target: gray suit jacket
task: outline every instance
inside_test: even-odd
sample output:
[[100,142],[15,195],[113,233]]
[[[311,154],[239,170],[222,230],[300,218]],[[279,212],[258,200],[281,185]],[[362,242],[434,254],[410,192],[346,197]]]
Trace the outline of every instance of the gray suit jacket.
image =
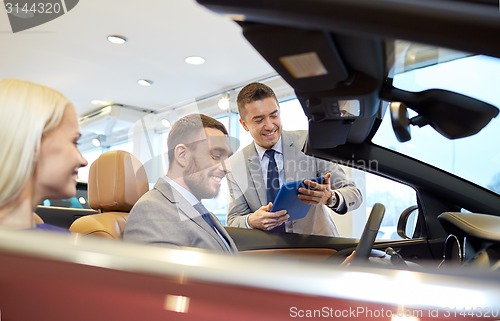
[[[227,175],[231,201],[227,218],[228,226],[246,228],[246,216],[267,203],[265,183],[263,177],[259,158],[253,142],[239,152],[232,156],[230,160],[232,172]],[[304,154],[301,150],[305,142],[307,131],[299,131],[287,132],[283,131],[282,136],[285,182],[311,178],[325,175],[328,171],[332,173],[331,186],[344,197],[345,204],[344,208],[338,209],[337,213],[343,214],[358,207],[362,201],[361,193],[354,183],[346,179],[344,171],[335,163],[315,158]],[[293,233],[339,236],[330,214],[332,210],[324,206],[313,206],[305,218],[292,221]]]
[[[170,245],[201,248],[225,253],[229,252],[221,239],[201,216],[197,210],[178,192],[166,181],[160,177],[153,189],[144,194],[133,207],[130,213],[125,227],[124,236],[124,240],[129,240],[160,245]],[[233,253],[237,253],[237,247],[222,225],[215,216],[211,214],[215,225],[219,232],[228,241]]]

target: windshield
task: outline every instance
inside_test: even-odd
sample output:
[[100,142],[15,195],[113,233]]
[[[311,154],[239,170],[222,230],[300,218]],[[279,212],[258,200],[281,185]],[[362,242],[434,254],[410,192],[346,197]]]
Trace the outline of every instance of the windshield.
[[[499,117],[494,118],[487,126],[474,136],[453,140],[449,140],[439,134],[429,126],[421,127],[411,126],[411,141],[401,143],[397,140],[392,129],[390,116],[387,111],[382,123],[373,140],[374,143],[425,162],[446,171],[454,174],[497,193],[500,193],[500,145],[498,141],[500,134],[500,121]],[[500,59],[484,56],[469,56],[400,73],[394,77],[394,86],[409,91],[420,91],[433,88],[444,89],[467,95],[499,107],[500,103],[499,77],[500,73]],[[410,109],[410,118],[414,115]]]

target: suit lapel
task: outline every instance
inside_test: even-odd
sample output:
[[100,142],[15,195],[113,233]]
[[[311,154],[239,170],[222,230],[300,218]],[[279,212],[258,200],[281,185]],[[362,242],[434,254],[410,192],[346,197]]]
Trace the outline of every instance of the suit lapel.
[[[173,188],[164,179],[160,179],[156,184],[154,188],[158,190],[168,201],[176,205],[178,212],[181,221],[189,219],[203,229],[217,241],[223,249],[227,248],[219,236],[205,220],[201,216],[199,212],[177,191]],[[219,231],[228,241],[230,237],[219,222],[217,218],[214,218],[212,213],[212,220]],[[235,247],[234,243],[229,246]]]
[[251,176],[251,180],[250,180],[253,185],[254,186],[248,190],[252,190],[256,191],[258,197],[261,204],[263,205],[267,204],[267,198],[264,180],[262,175],[262,171],[259,156],[255,148],[254,143],[245,148],[245,154],[247,161],[247,165],[249,169],[249,172]]
[[282,143],[284,164],[285,178],[285,182],[295,181],[299,179],[299,171],[295,169],[297,168],[297,164],[301,158],[300,151],[296,148],[295,143],[287,132],[283,131],[282,134]]

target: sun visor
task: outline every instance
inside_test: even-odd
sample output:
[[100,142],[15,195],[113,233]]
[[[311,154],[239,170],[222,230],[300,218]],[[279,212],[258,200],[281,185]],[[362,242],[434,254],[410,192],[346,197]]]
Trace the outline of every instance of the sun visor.
[[337,84],[349,79],[349,73],[341,58],[334,42],[330,34],[322,31],[307,30],[269,25],[246,24],[242,25],[244,36],[268,62],[296,91],[311,92],[330,90],[337,87]]
[[279,26],[241,22],[243,34],[256,49],[294,90],[309,121],[309,145],[316,149],[333,148],[348,142],[361,144],[366,138],[371,129],[364,127],[372,125],[381,101],[378,96],[385,74],[385,62],[384,47],[381,41],[341,35],[336,35],[320,30],[308,30]]
[[309,147],[316,149],[326,149],[335,147],[343,144],[347,141],[348,135],[351,129],[353,122],[348,121],[336,120],[327,120],[320,122],[315,122],[311,120],[309,122],[309,127],[307,143]]

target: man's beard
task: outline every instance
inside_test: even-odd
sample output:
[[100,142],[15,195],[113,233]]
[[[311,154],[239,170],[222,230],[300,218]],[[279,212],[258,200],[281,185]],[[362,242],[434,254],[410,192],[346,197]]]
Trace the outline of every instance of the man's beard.
[[[184,172],[184,181],[186,185],[194,196],[199,199],[208,199],[215,198],[218,194],[219,190],[214,192],[208,189],[206,185],[208,182],[205,182],[206,184],[204,184],[200,181],[200,177],[203,175],[201,170],[199,170],[195,159],[193,159]],[[197,179],[196,174],[200,174]],[[207,177],[209,178],[207,172]]]

